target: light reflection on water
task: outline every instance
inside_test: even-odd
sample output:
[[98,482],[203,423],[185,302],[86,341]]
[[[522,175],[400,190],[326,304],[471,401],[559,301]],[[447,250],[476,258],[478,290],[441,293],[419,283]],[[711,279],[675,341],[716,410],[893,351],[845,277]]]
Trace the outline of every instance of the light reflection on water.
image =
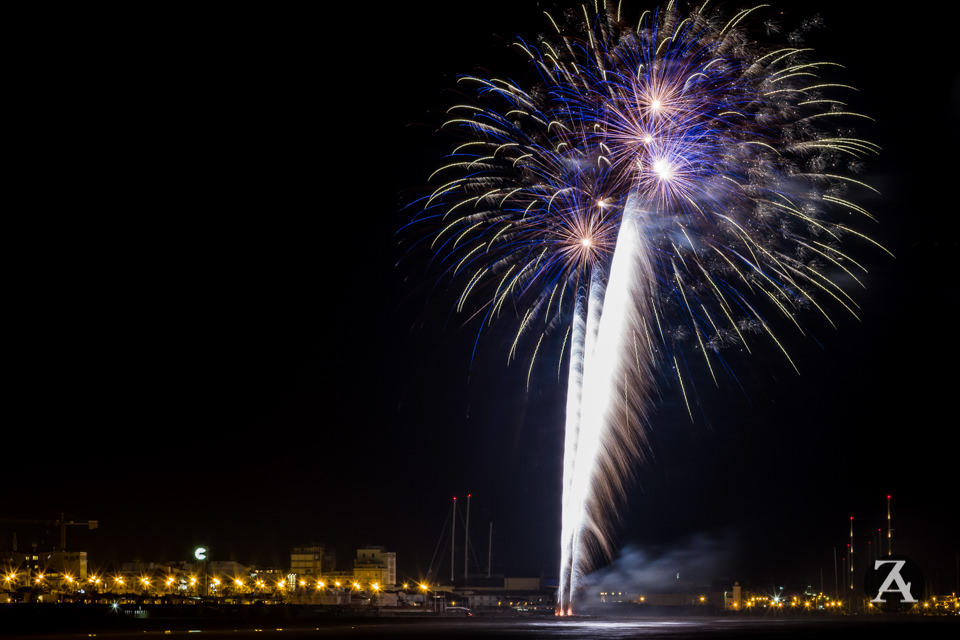
[[[190,635],[194,640],[219,640],[249,638],[292,640],[307,638],[325,640],[385,638],[409,640],[427,638],[488,638],[500,640],[546,640],[556,638],[563,640],[728,640],[740,638],[791,640],[806,640],[815,636],[817,640],[844,640],[861,635],[872,640],[903,639],[919,637],[960,637],[960,619],[925,619],[919,615],[909,619],[852,617],[827,619],[751,618],[699,618],[587,619],[582,618],[518,619],[485,619],[481,618],[417,620],[380,619],[348,620],[291,620],[283,626],[245,626],[240,619],[239,624],[199,629],[167,629],[153,624],[151,628],[112,630],[103,635],[111,640],[149,640],[153,638]],[[34,640],[55,637],[35,635]]]
[[532,631],[544,632],[554,637],[564,637],[585,638],[589,637],[606,638],[628,638],[646,636],[653,634],[673,634],[682,633],[705,625],[703,621],[667,620],[636,620],[622,621],[600,620],[567,620],[561,620],[527,623]]

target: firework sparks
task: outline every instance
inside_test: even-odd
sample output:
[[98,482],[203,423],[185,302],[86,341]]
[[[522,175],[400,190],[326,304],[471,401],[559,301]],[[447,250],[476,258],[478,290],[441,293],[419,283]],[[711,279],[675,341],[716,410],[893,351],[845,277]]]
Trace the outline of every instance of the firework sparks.
[[864,269],[845,254],[847,239],[866,240],[867,236],[837,221],[840,214],[870,215],[849,200],[848,192],[868,187],[849,175],[876,146],[829,126],[852,115],[833,95],[850,89],[820,79],[826,63],[812,62],[806,49],[762,47],[749,38],[750,9],[727,18],[703,6],[684,13],[672,2],[629,25],[616,7],[582,8],[563,25],[550,17],[552,34],[535,47],[519,43],[543,81],[527,90],[510,81],[469,76],[460,80],[474,98],[451,108],[445,128],[462,134],[464,140],[432,178],[437,185],[412,225],[426,228],[435,262],[463,285],[456,309],[483,317],[484,327],[511,307],[519,310],[517,334],[507,358],[515,357],[520,339],[534,339],[536,359],[544,334],[559,327],[567,332],[569,360],[562,507],[560,613],[570,613],[577,582],[601,555],[612,553],[610,527],[625,481],[644,448],[644,431],[659,370],[676,378],[692,418],[689,372],[682,348],[697,352],[712,376],[728,368],[721,348],[769,340],[790,360],[773,328],[777,315],[802,332],[796,313],[810,308],[831,322],[829,308],[856,314],[857,304],[839,283]]

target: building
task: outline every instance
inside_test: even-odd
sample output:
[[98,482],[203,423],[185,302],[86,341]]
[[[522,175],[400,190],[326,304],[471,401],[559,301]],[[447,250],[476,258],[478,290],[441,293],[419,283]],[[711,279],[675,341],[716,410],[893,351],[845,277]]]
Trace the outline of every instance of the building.
[[335,553],[332,547],[320,544],[315,544],[295,547],[291,550],[290,561],[290,573],[295,575],[300,579],[319,579],[322,574],[335,571]]
[[353,575],[356,582],[366,585],[371,584],[378,584],[380,588],[396,586],[396,553],[387,551],[383,546],[369,546],[357,550],[354,562],[354,570]]
[[497,576],[489,578],[476,576],[469,579],[469,584],[456,587],[438,586],[430,591],[427,606],[437,610],[449,610],[449,607],[464,607],[477,610],[511,610],[519,612],[551,612],[555,609],[554,596],[555,588],[547,588],[543,577],[513,577]]
[[738,580],[736,581],[730,591],[724,591],[723,594],[724,610],[732,610],[737,611],[741,610],[743,606],[742,593],[742,588]]
[[41,558],[44,571],[55,571],[67,576],[71,577],[75,580],[86,580],[88,560],[86,551],[54,551],[41,553]]

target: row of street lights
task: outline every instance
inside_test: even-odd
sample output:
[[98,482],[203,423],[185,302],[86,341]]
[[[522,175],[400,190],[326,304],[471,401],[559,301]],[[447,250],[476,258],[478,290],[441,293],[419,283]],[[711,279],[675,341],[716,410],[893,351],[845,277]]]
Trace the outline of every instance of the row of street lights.
[[[116,574],[109,576],[91,575],[84,580],[78,579],[69,574],[52,573],[23,573],[13,570],[2,573],[4,591],[10,591],[27,586],[70,593],[88,590],[95,592],[107,590],[117,593],[134,593],[139,592],[143,595],[171,595],[175,593],[201,595],[204,575],[200,574],[158,576],[154,575],[131,576],[127,574]],[[224,578],[213,576],[207,584],[207,595],[281,593],[299,588],[306,589],[313,588],[319,591],[343,591],[347,590],[379,594],[382,590],[381,584],[375,580],[364,585],[357,581],[325,580],[308,581],[302,579],[296,583],[291,583],[287,579],[271,580],[258,577],[244,579],[240,577]],[[427,590],[427,585],[420,585],[420,589]]]

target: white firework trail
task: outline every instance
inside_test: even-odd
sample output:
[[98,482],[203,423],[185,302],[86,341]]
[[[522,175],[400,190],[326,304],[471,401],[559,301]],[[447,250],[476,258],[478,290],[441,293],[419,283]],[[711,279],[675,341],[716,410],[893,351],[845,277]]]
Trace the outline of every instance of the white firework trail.
[[[583,576],[583,570],[598,549],[608,555],[612,554],[608,513],[625,489],[622,481],[637,458],[655,373],[649,350],[634,349],[634,337],[643,333],[641,327],[653,288],[648,276],[653,272],[646,252],[648,245],[643,236],[643,211],[635,194],[631,194],[626,203],[610,268],[609,280],[603,288],[598,280],[591,285],[590,308],[593,320],[574,334],[574,345],[582,339],[582,356],[571,353],[571,375],[568,381],[568,405],[561,535],[561,574],[559,611],[572,614],[570,593]],[[584,323],[578,318],[575,322],[575,331]]]

